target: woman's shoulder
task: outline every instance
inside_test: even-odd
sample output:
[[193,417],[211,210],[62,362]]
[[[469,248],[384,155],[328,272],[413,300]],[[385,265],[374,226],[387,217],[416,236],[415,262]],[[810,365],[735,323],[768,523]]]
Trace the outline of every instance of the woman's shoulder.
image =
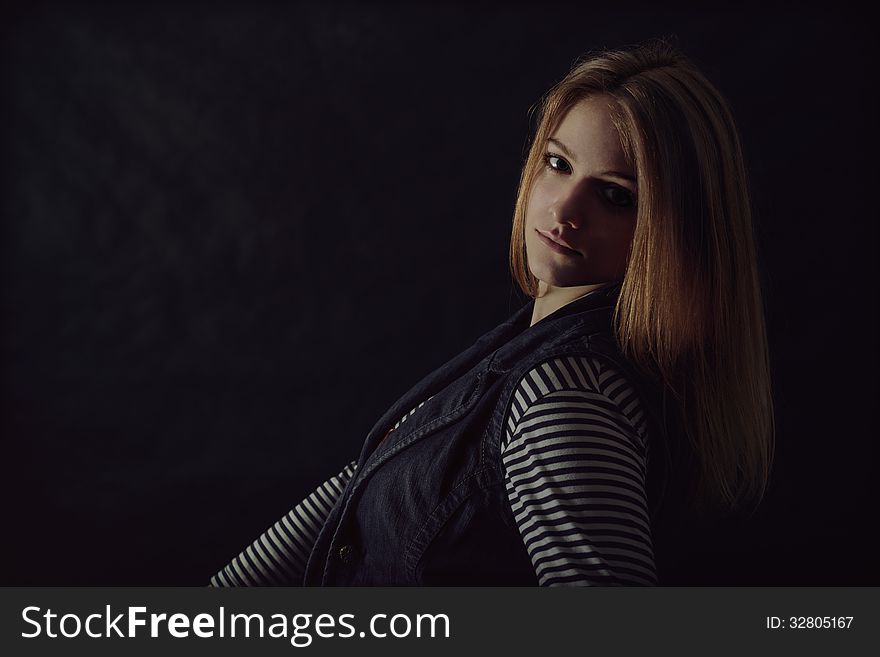
[[508,413],[508,428],[512,434],[526,416],[549,413],[557,415],[568,413],[582,414],[587,407],[616,420],[621,429],[634,434],[643,447],[647,444],[647,425],[645,411],[635,388],[622,370],[609,359],[591,354],[559,355],[546,358],[531,366],[517,381]]

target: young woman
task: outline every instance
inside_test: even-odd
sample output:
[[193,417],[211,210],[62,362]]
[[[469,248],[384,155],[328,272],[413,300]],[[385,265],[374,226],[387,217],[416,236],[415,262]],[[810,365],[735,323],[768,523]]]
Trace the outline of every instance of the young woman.
[[766,334],[743,157],[731,112],[721,95],[687,58],[663,41],[583,57],[542,99],[538,125],[523,169],[513,218],[510,263],[514,279],[531,300],[472,346],[423,379],[393,405],[369,432],[360,456],[319,487],[214,576],[211,585],[643,585],[695,583],[692,557],[699,554],[707,520],[757,504],[765,494],[773,452],[773,420]]

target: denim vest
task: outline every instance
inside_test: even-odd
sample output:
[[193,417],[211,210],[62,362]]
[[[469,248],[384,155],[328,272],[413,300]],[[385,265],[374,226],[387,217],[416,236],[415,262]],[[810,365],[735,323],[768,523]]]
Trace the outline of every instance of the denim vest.
[[[535,365],[562,355],[585,355],[608,359],[634,386],[648,417],[648,496],[652,517],[659,517],[659,504],[668,477],[667,420],[664,424],[659,388],[629,365],[618,351],[611,330],[611,318],[622,281],[616,281],[561,307],[530,327],[534,301],[530,301],[504,322],[478,339],[473,345],[418,382],[383,415],[367,435],[356,470],[322,528],[308,560],[303,586],[385,586],[430,585],[535,586],[538,582],[508,501],[501,455],[501,443],[514,390],[522,377]],[[382,441],[391,425],[426,399],[426,403]]]

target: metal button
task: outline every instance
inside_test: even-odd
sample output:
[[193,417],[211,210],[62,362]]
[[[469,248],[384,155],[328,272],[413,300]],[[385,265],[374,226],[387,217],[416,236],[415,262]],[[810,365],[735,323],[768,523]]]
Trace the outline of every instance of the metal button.
[[340,548],[338,552],[340,560],[344,563],[349,563],[351,559],[352,553],[352,545],[345,545]]

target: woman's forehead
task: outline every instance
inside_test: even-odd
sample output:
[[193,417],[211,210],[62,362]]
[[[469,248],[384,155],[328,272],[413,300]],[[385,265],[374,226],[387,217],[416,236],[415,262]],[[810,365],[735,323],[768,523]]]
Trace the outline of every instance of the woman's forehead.
[[614,100],[605,95],[585,97],[572,105],[562,116],[555,129],[548,139],[562,150],[577,164],[589,165],[598,168],[624,169],[629,168],[621,143],[617,127],[614,120],[615,106]]

